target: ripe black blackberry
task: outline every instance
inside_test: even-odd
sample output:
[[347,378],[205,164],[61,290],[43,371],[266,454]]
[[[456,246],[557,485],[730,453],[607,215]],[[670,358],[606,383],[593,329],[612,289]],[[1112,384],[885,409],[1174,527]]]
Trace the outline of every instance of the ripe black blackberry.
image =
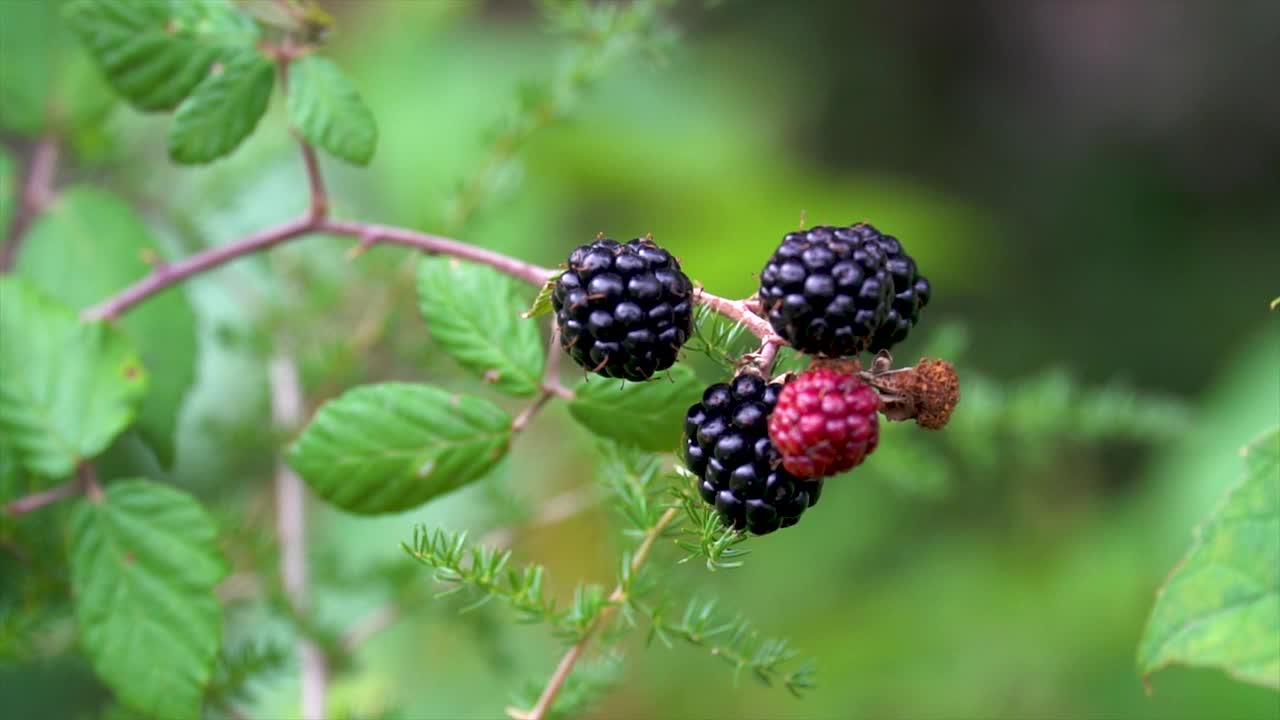
[[832,357],[842,357],[862,352],[887,316],[892,297],[893,281],[886,266],[886,254],[878,239],[854,228],[818,226],[811,229],[787,234],[761,273],[759,297],[767,318],[776,332],[802,353]]
[[872,352],[891,349],[893,345],[905,340],[913,326],[918,322],[920,312],[928,303],[931,293],[930,281],[918,273],[917,265],[896,237],[884,234],[868,223],[858,223],[851,228],[863,237],[877,241],[886,254],[886,267],[892,278],[893,296],[887,315],[870,342],[868,348]]
[[805,509],[817,503],[822,489],[822,480],[799,480],[781,467],[781,458],[768,436],[768,421],[782,389],[782,384],[768,384],[757,375],[743,373],[730,382],[712,385],[705,391],[702,401],[689,409],[685,424],[686,441],[685,454],[686,465],[699,479],[699,492],[704,500],[715,507],[725,525],[762,535],[796,523]]
[[560,325],[562,346],[579,365],[601,375],[640,382],[671,366],[692,331],[693,286],[675,258],[648,238],[636,238],[624,244],[603,237],[577,248],[568,256],[568,267],[555,284],[552,301]]

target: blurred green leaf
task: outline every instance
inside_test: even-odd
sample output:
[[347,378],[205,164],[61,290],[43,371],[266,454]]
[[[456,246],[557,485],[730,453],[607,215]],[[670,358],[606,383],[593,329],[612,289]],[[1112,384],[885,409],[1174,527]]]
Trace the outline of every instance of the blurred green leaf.
[[228,0],[77,0],[66,7],[65,17],[116,90],[139,109],[146,111],[168,110],[176,106],[204,79],[215,62],[226,59],[238,48],[252,47],[257,38],[257,26]]
[[1240,680],[1280,689],[1280,547],[1280,427],[1272,430],[1245,449],[1247,473],[1223,503],[1197,532],[1193,545],[1160,592],[1140,644],[1138,664],[1145,676],[1173,664],[1218,667]]
[[[101,300],[145,275],[151,269],[143,260],[147,253],[155,254],[158,245],[151,232],[130,207],[111,194],[89,187],[74,187],[64,191],[33,225],[18,261],[18,273],[60,301],[78,310]],[[183,401],[195,379],[197,352],[196,318],[183,289],[172,289],[146,301],[116,322],[132,340],[149,372],[149,389],[138,418],[139,428],[164,465],[171,463],[174,453],[174,438]],[[68,281],[67,268],[80,268],[73,283]]]
[[176,110],[169,134],[169,154],[174,161],[186,164],[203,164],[230,153],[251,134],[266,110],[274,82],[274,65],[255,49],[241,49],[214,70]]
[[169,718],[199,718],[202,694],[210,679],[222,638],[222,609],[214,588],[228,570],[218,550],[215,525],[202,506],[191,496],[174,488],[141,480],[130,480],[112,484],[101,498],[81,500],[71,519],[69,555],[73,596],[83,647],[98,675],[125,704],[154,716]]
[[579,384],[569,407],[571,415],[586,428],[599,435],[635,447],[656,452],[665,452],[676,448],[683,426],[684,417],[689,407],[701,397],[703,387],[693,372],[683,365],[675,365],[668,373],[648,382],[636,383],[594,377]]
[[290,118],[309,142],[344,160],[359,165],[367,165],[375,150],[378,133],[374,117],[349,80],[336,64],[326,58],[310,55],[293,62],[289,69],[288,105]]
[[8,233],[12,219],[18,203],[17,168],[12,155],[7,148],[0,146],[0,233]]
[[482,477],[504,456],[511,436],[511,418],[497,406],[484,399],[454,395],[435,387],[397,383],[360,386],[323,405],[289,452],[288,462],[318,495],[338,507],[355,513],[372,514],[407,510]]
[[82,324],[69,309],[46,296],[22,278],[4,277],[0,279],[0,395],[0,426],[18,450],[25,465],[33,472],[53,478],[69,476],[77,462],[100,453],[135,418],[147,381],[141,362],[123,334],[103,324]]
[[431,335],[441,348],[466,368],[478,374],[501,391],[515,395],[533,395],[538,392],[545,362],[545,353],[536,324],[522,320],[520,314],[523,304],[511,279],[487,267],[440,257],[424,257],[420,262],[417,282],[419,307]]

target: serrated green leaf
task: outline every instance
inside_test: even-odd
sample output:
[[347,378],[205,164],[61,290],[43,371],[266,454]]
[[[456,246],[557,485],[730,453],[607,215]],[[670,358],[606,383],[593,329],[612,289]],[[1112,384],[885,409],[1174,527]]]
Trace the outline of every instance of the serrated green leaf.
[[[31,228],[16,271],[56,299],[78,310],[97,302],[144,276],[151,269],[143,260],[144,253],[156,253],[158,244],[147,227],[131,208],[111,194],[93,188],[73,187],[62,193],[43,213]],[[162,463],[170,463],[174,453],[174,437],[182,404],[195,379],[197,348],[196,317],[183,290],[175,287],[138,306],[116,322],[132,340],[149,372],[149,386],[138,417],[139,429]],[[75,282],[68,282],[68,268],[76,268]]]
[[553,309],[552,296],[556,283],[559,278],[561,273],[557,273],[552,276],[543,284],[529,309],[523,313],[521,317],[525,319],[533,319],[550,313]]
[[337,65],[326,58],[310,55],[291,63],[289,70],[288,107],[290,119],[308,141],[337,157],[358,165],[366,165],[372,157],[376,146],[378,132],[374,117],[353,86]]
[[1191,548],[1160,591],[1140,645],[1138,663],[1144,675],[1174,664],[1217,667],[1240,680],[1280,690],[1280,483],[1280,429],[1276,427],[1246,449],[1247,471],[1241,482],[1231,490],[1222,506],[1198,529]]
[[176,106],[204,79],[215,62],[226,59],[239,48],[252,48],[257,38],[257,26],[228,0],[75,0],[65,8],[65,17],[117,92],[138,108],[145,111],[167,110]]
[[441,348],[466,368],[480,375],[498,389],[509,394],[529,396],[538,393],[545,362],[545,354],[536,325],[520,320],[521,303],[513,282],[490,268],[441,257],[425,257],[420,261],[417,285],[420,309],[431,335]]
[[316,494],[339,507],[355,513],[370,514],[404,511],[484,476],[506,453],[511,435],[511,417],[488,400],[451,394],[438,388],[401,382],[358,387],[323,405],[291,449],[287,460]]
[[81,499],[71,518],[69,549],[72,591],[82,646],[99,677],[114,691],[123,704],[158,718],[199,718],[202,695],[211,678],[222,637],[222,609],[214,588],[228,570],[217,546],[216,527],[204,508],[191,496],[174,488],[137,479],[113,483],[99,500]]
[[215,65],[211,74],[177,107],[169,133],[169,154],[174,161],[186,164],[207,163],[231,153],[251,133],[266,110],[274,82],[274,65],[253,48],[238,51],[223,63]]
[[77,462],[100,453],[135,418],[146,383],[145,370],[125,335],[101,323],[82,324],[71,310],[44,295],[22,278],[0,277],[0,395],[0,431],[4,431],[30,471],[49,477],[69,476]]
[[683,365],[675,365],[668,373],[648,382],[636,383],[593,377],[580,383],[569,406],[571,415],[593,433],[639,448],[656,452],[670,451],[676,448],[683,429],[683,421],[688,408],[700,399],[704,389],[693,372]]

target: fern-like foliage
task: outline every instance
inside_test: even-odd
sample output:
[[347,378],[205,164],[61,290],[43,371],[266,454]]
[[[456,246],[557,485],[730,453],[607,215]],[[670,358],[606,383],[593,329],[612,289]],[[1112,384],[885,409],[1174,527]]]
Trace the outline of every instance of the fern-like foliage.
[[695,310],[694,331],[684,346],[686,351],[704,355],[721,368],[731,371],[742,355],[753,350],[754,336],[748,332],[745,326],[712,311],[706,305],[698,305]]
[[601,441],[598,445],[601,460],[596,477],[598,483],[608,494],[609,499],[628,524],[628,532],[632,534],[642,534],[654,525],[666,507],[663,501],[663,476],[661,456],[611,442]]
[[557,624],[563,614],[556,607],[555,601],[544,594],[545,567],[531,563],[520,570],[508,568],[511,557],[510,551],[498,551],[487,547],[468,545],[466,532],[452,533],[440,529],[430,530],[420,525],[415,527],[412,543],[403,545],[404,549],[418,561],[434,569],[434,578],[447,588],[437,596],[443,597],[469,591],[476,596],[476,602],[464,608],[464,612],[496,598],[503,600],[516,612],[520,622]]
[[785,639],[763,637],[744,617],[736,616],[727,619],[717,615],[715,601],[691,600],[677,619],[672,617],[664,605],[646,610],[650,625],[649,641],[655,639],[670,647],[674,638],[704,649],[711,655],[724,661],[734,668],[735,680],[746,674],[766,686],[780,685],[796,696],[815,686],[815,670],[811,662],[798,662],[798,654]]
[[700,497],[694,487],[697,478],[685,468],[679,466],[676,470],[676,482],[670,490],[682,512],[685,521],[680,527],[676,543],[686,554],[681,563],[702,559],[709,571],[741,567],[743,562],[742,558],[750,552],[741,547],[748,537],[745,532],[725,527],[717,512]]
[[250,683],[260,681],[288,667],[292,663],[290,650],[268,643],[249,642],[234,648],[225,649],[218,658],[213,677],[206,695],[209,703],[217,707],[228,707],[250,700]]

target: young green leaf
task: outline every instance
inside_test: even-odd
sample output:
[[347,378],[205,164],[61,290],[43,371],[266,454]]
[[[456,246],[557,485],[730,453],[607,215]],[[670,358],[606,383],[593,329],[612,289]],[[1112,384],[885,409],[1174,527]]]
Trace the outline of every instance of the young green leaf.
[[348,79],[332,60],[308,54],[291,64],[289,70],[288,107],[291,120],[309,142],[340,158],[357,165],[366,165],[371,159],[375,149],[378,131],[372,114]]
[[519,314],[522,304],[511,280],[489,268],[441,257],[425,257],[420,261],[417,285],[420,309],[430,333],[441,348],[469,370],[481,375],[501,391],[515,395],[532,395],[538,392],[543,372],[545,354],[536,324],[522,321]]
[[274,79],[274,65],[254,49],[240,49],[224,62],[214,66],[211,73],[176,110],[169,134],[169,154],[174,161],[187,164],[207,163],[229,154],[251,133],[266,110]]
[[[75,309],[85,308],[145,275],[150,270],[142,257],[157,250],[157,241],[135,212],[117,197],[97,189],[82,186],[66,189],[33,225],[18,261],[17,272],[48,294]],[[197,352],[196,317],[182,289],[175,289],[157,295],[116,322],[137,348],[150,375],[147,393],[138,416],[138,424],[144,438],[164,465],[172,461],[179,412],[195,377]],[[74,282],[67,282],[68,267],[82,267]]]
[[257,38],[257,26],[228,0],[75,0],[66,6],[65,17],[117,91],[140,110],[154,111],[171,109],[179,103],[204,79],[215,62],[227,59],[237,48],[252,48]]
[[0,385],[0,426],[30,471],[50,477],[69,476],[77,462],[103,451],[117,434],[134,420],[146,383],[143,365],[123,334],[103,324],[81,324],[72,311],[49,298],[21,278],[0,277]]
[[539,317],[551,313],[553,309],[552,296],[553,291],[561,273],[557,273],[548,278],[542,286],[528,310],[522,313],[521,317],[525,319],[530,319]]
[[633,383],[596,377],[583,381],[577,388],[568,409],[575,419],[594,433],[641,449],[659,452],[672,450],[677,446],[686,412],[701,396],[703,388],[694,373],[683,365],[676,365],[669,371],[669,377],[661,375],[649,382]]
[[1247,473],[1212,516],[1198,529],[1191,548],[1160,591],[1139,648],[1138,665],[1146,676],[1172,664],[1218,667],[1240,680],[1280,689],[1280,547],[1280,428],[1275,428],[1246,448]]
[[360,386],[323,405],[289,452],[289,463],[318,495],[337,506],[354,513],[373,514],[407,510],[482,477],[505,455],[511,435],[511,418],[497,406],[484,399],[454,395],[435,387],[398,383]]
[[228,570],[218,550],[215,524],[194,497],[174,488],[137,479],[113,483],[101,498],[81,500],[71,517],[69,549],[72,591],[82,646],[99,677],[114,691],[123,704],[153,716],[171,718],[199,718],[203,691],[209,682],[222,638],[222,609],[214,588]]

